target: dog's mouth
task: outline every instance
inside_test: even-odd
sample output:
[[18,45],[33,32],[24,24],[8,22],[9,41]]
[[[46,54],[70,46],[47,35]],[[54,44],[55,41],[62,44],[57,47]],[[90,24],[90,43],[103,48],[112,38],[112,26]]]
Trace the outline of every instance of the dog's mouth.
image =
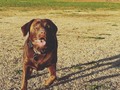
[[39,38],[41,39],[34,40],[33,44],[39,49],[44,49],[46,46],[46,39],[44,38]]

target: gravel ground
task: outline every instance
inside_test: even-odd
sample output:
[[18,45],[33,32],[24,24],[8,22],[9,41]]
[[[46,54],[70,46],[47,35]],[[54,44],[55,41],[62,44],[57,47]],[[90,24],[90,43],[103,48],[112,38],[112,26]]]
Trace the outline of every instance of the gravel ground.
[[22,71],[22,59],[21,61],[22,53],[22,49],[25,39],[22,35],[20,28],[25,23],[34,18],[48,18],[52,20],[57,25],[59,29],[57,34],[59,46],[58,49],[58,56],[57,73],[58,79],[52,85],[48,87],[44,87],[43,84],[44,80],[48,77],[48,73],[46,69],[42,71],[34,71],[31,77],[28,82],[28,90],[120,90],[120,11],[105,11],[101,10],[93,11],[66,10],[52,10],[46,11],[38,10],[34,11],[12,10],[7,11],[0,11],[0,67],[1,72],[0,75],[0,90],[20,90],[21,77]]

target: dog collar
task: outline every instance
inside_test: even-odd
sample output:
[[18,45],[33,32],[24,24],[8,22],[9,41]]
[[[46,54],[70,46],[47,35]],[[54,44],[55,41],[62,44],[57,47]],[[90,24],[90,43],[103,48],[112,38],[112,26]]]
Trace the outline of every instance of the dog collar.
[[36,60],[40,59],[39,58],[39,55],[44,54],[44,56],[47,52],[47,49],[41,49],[39,52],[35,47],[34,49],[34,44],[33,46],[32,41],[29,40],[28,43],[28,47],[31,49],[33,49],[34,53],[33,59]]

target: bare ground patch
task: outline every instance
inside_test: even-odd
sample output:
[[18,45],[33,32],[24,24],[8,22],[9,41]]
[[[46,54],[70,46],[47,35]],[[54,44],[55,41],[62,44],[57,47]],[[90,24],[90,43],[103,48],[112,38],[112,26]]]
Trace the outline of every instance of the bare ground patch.
[[41,10],[33,11],[10,10],[12,11],[0,11],[0,48],[1,46],[0,53],[0,71],[1,69],[0,78],[0,86],[2,90],[20,90],[21,77],[22,69],[22,48],[25,38],[23,38],[22,33],[20,29],[21,26],[30,20],[34,18],[47,18],[51,19],[55,22],[59,29],[57,34],[59,46],[58,51],[58,65],[57,70],[58,80],[53,84],[49,87],[44,87],[43,82],[47,76],[47,70],[41,71],[38,72],[34,71],[28,83],[29,90],[119,90],[120,88],[120,29],[120,11],[88,11],[66,10],[48,10],[47,13]]

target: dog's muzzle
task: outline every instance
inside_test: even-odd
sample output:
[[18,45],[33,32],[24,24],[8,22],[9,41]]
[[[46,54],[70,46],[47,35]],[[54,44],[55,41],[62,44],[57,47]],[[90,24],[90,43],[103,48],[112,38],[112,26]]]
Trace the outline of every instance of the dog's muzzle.
[[36,40],[34,41],[33,44],[41,49],[45,47],[46,43],[45,39],[40,38],[42,39]]

